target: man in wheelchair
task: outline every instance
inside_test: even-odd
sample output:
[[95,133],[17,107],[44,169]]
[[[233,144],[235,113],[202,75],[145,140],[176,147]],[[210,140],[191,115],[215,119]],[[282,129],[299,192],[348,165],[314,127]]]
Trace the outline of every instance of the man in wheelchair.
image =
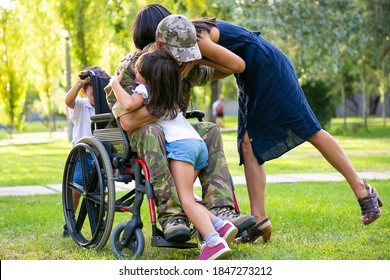
[[[140,157],[144,159],[149,168],[156,198],[158,220],[163,229],[166,241],[185,242],[191,239],[191,232],[189,228],[189,222],[181,207],[173,178],[170,172],[165,149],[165,140],[163,132],[144,106],[136,111],[129,113],[117,102],[110,86],[105,88],[107,95],[107,101],[115,117],[119,120],[122,127],[128,133],[130,145]],[[215,124],[207,122],[199,122],[192,125],[206,143],[209,154],[209,166],[203,169],[198,176],[202,186],[202,204],[220,218],[228,220],[236,226],[240,233],[255,224],[255,217],[248,215],[242,215],[232,212],[235,207],[235,201],[233,195],[233,185],[226,161],[219,129]],[[159,4],[153,4],[145,7],[138,13],[134,21],[132,29],[133,38],[138,51],[128,53],[121,62],[115,71],[115,75],[119,75],[120,71],[125,70],[121,85],[130,95],[135,86],[134,64],[142,53],[155,48],[166,47],[165,43],[154,44],[157,26],[162,19],[172,14]],[[177,61],[181,66],[182,72],[192,69],[183,81],[184,87],[183,91],[186,95],[189,105],[190,99],[190,89],[195,86],[202,86],[211,81],[214,74],[214,69],[203,65],[193,65]],[[184,37],[176,36],[177,47],[188,47],[188,43]],[[163,30],[163,34],[180,34],[181,29],[174,30]]]

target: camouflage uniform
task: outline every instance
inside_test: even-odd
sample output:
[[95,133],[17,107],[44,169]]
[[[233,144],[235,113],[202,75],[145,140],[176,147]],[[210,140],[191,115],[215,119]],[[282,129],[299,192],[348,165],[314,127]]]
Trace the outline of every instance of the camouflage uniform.
[[[144,159],[149,168],[156,198],[157,210],[159,221],[163,228],[169,222],[178,216],[186,216],[182,210],[174,182],[171,174],[166,156],[164,135],[161,128],[155,124],[149,124],[135,131],[129,133],[130,145],[137,153],[139,157]],[[233,210],[232,189],[230,176],[222,147],[222,140],[218,128],[215,124],[207,122],[195,123],[194,126],[195,130],[199,133],[206,143],[209,153],[209,165],[200,172],[199,179],[202,185],[202,190],[203,204],[209,209],[216,207],[220,208],[225,207]]]
[[[125,70],[123,77],[120,83],[121,85],[127,93],[132,94],[132,90],[134,90],[136,86],[134,82],[135,78],[134,67],[135,63],[142,53],[147,51],[151,45],[145,47],[144,51],[131,52],[126,55],[122,60],[118,66],[115,72],[116,75],[119,75],[122,70]],[[109,84],[105,89],[107,102],[113,114],[117,119],[128,112],[117,101],[113,91],[112,90]]]
[[[136,152],[138,156],[144,160],[148,166],[151,176],[151,182],[154,188],[159,222],[163,227],[172,220],[180,216],[186,217],[182,210],[172,175],[171,175],[166,155],[164,134],[160,126],[156,124],[149,124],[137,130],[128,133],[129,137],[130,145]],[[203,169],[199,175],[199,179],[202,185],[203,204],[209,209],[216,207],[218,208],[225,207],[233,210],[234,206],[232,195],[232,187],[229,173],[222,145],[222,141],[219,129],[215,124],[207,122],[195,123],[194,128],[201,136],[207,145],[209,153],[209,161],[208,167]],[[121,84],[122,86],[130,95],[135,87],[134,81],[135,77],[134,72],[134,65],[137,59],[143,52],[148,51],[151,46],[150,44],[143,51],[133,52],[126,55],[119,65],[116,71],[117,75],[122,69],[126,69]],[[191,86],[200,86],[210,81],[213,74],[213,69],[202,65],[196,65],[185,80]],[[107,101],[117,119],[127,113],[127,112],[116,100],[110,86],[106,86],[105,90],[107,95]]]

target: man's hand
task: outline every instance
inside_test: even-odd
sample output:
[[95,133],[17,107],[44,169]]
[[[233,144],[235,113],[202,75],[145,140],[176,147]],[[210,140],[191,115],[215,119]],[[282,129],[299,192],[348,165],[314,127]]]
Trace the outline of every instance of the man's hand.
[[198,64],[200,60],[194,60],[196,61],[186,62],[181,64],[180,67],[181,72],[182,76],[182,78],[186,78],[187,76],[190,72],[194,66]]

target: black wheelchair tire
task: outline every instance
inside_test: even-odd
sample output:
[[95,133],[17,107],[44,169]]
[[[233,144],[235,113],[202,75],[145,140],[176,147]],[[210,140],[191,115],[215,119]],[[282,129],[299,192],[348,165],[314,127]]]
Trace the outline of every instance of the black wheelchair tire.
[[[110,236],[113,224],[115,212],[115,183],[113,179],[113,174],[111,162],[103,144],[96,138],[87,136],[80,139],[70,152],[67,159],[64,171],[62,189],[62,198],[63,210],[67,227],[70,234],[76,244],[88,249],[92,248],[101,249],[105,246]],[[84,157],[87,152],[92,156],[93,162],[92,167],[86,167],[92,169],[86,176],[86,186],[80,186],[73,182],[73,177],[77,159]],[[77,214],[73,209],[72,192],[76,192],[81,196]],[[83,169],[83,163],[81,165]]]
[[[141,229],[140,228],[136,228],[133,233],[130,239],[127,243],[122,245],[121,242],[122,238],[127,222],[122,222],[115,227],[112,233],[111,243],[113,251],[118,258],[130,258],[134,256],[138,256],[142,255],[144,250],[145,244],[145,239]],[[123,250],[126,249],[126,251]]]

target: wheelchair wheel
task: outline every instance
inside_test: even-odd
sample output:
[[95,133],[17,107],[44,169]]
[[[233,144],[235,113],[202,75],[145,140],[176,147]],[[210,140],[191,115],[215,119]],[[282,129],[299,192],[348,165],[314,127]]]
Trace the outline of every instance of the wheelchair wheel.
[[[73,148],[68,156],[64,172],[62,190],[62,198],[63,210],[68,230],[74,241],[79,245],[85,248],[93,248],[100,249],[104,247],[109,238],[112,228],[115,212],[115,184],[113,179],[113,175],[111,161],[102,143],[94,137],[83,137],[79,141]],[[80,196],[78,205],[74,205],[73,196]],[[77,163],[81,168],[81,174],[75,170]]]
[[122,222],[113,230],[111,242],[112,248],[116,256],[120,258],[123,258],[142,255],[144,250],[145,242],[144,236],[140,228],[136,228],[133,233],[129,238],[127,242],[125,242],[124,237],[124,233],[127,223],[128,222]]

